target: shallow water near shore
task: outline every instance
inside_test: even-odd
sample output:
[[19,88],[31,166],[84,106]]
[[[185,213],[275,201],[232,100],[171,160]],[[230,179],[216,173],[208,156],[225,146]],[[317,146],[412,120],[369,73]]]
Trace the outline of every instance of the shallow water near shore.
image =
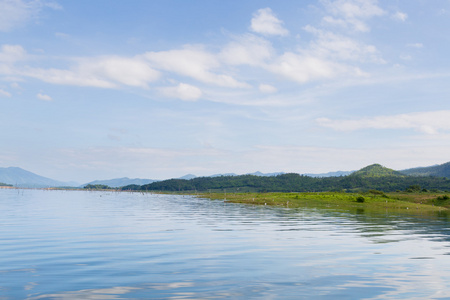
[[361,211],[355,214],[309,209],[294,209],[236,204],[179,195],[163,195],[144,193],[29,190],[0,189],[0,299],[240,299],[450,299],[450,222],[444,218],[421,218],[397,215],[368,215]]

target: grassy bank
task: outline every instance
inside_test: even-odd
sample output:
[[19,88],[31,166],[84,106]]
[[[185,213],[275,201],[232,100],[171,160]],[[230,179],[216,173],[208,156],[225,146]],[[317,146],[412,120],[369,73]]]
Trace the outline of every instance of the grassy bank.
[[377,191],[360,194],[352,193],[329,192],[315,193],[205,193],[198,195],[201,197],[224,200],[233,203],[242,203],[256,205],[260,205],[279,206],[291,208],[296,208],[305,207],[348,211],[383,212],[418,214],[430,214],[441,213],[449,211],[450,203],[450,199],[443,194],[419,193],[389,193],[387,194]]

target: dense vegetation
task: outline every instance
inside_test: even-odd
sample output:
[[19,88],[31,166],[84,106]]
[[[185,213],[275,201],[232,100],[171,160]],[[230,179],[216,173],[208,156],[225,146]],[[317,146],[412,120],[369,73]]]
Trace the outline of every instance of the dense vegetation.
[[0,186],[6,186],[11,187],[14,185],[3,183],[4,182],[0,182]]
[[371,190],[364,193],[344,193],[334,192],[312,193],[226,193],[207,193],[199,194],[199,197],[214,199],[220,199],[228,202],[258,205],[281,206],[291,208],[305,207],[337,210],[361,213],[402,213],[426,215],[435,215],[437,212],[441,217],[449,211],[450,205],[450,197],[444,194],[427,192],[411,193],[385,193],[375,190]]
[[291,173],[268,177],[263,177],[251,175],[208,177],[198,177],[190,180],[174,179],[156,182],[140,186],[138,185],[131,185],[123,187],[122,190],[135,190],[158,191],[176,192],[187,191],[195,191],[202,192],[206,191],[229,192],[312,192],[335,191],[360,192],[371,190],[379,190],[385,192],[390,192],[399,190],[404,191],[419,191],[423,189],[435,191],[450,191],[450,180],[442,177],[420,176],[410,176],[404,175],[396,171],[375,164],[362,169],[348,176],[317,178]]
[[113,188],[107,185],[101,184],[89,184],[85,186],[84,185],[84,189],[95,190],[100,190],[113,189]]

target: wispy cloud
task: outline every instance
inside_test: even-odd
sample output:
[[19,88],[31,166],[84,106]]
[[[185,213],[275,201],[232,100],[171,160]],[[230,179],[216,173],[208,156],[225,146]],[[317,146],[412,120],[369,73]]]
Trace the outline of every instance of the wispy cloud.
[[356,119],[348,120],[333,120],[326,118],[319,118],[316,120],[319,125],[325,127],[340,131],[350,131],[366,129],[412,129],[427,134],[436,134],[440,131],[450,131],[450,111],[446,110],[440,111],[423,112],[386,116],[380,116]]
[[27,54],[25,50],[22,46],[18,45],[11,45],[5,44],[7,45],[2,45],[0,51],[0,64],[6,64],[10,65],[18,61],[22,60],[26,58]]
[[285,36],[289,34],[289,31],[283,27],[283,22],[276,17],[270,8],[264,8],[258,10],[253,16],[251,23],[250,29],[254,32],[259,33],[265,35],[276,35]]
[[335,62],[310,55],[305,55],[288,52],[282,55],[273,63],[269,66],[269,70],[275,73],[302,84],[314,80],[320,80],[333,78],[344,73],[348,73],[356,71],[356,74],[361,73],[357,70],[352,70],[344,65]]
[[334,1],[326,0],[321,0],[326,9],[331,15],[324,17],[324,21],[332,25],[350,29],[355,31],[366,32],[370,30],[370,29],[366,22],[370,18],[384,15],[386,13],[378,4],[376,0],[338,0]]
[[275,51],[270,42],[265,39],[256,36],[252,34],[244,34],[244,35],[237,37],[223,48],[219,54],[219,58],[225,63],[233,65],[244,65],[259,66],[263,65],[275,55]]
[[123,84],[123,85],[139,87],[147,87],[149,82],[155,81],[160,77],[160,73],[152,68],[143,60],[139,58],[130,58],[115,56],[110,57],[103,57],[92,59],[85,59],[81,60],[78,66],[78,70],[79,74],[86,74],[94,77],[103,79],[113,83]]
[[401,12],[397,12],[392,15],[392,18],[398,21],[399,21],[403,22],[407,20],[408,16],[406,13]]
[[412,48],[417,48],[419,49],[424,47],[423,43],[410,43],[405,46]]
[[372,62],[373,63],[384,63],[380,53],[374,45],[368,45],[344,35],[338,34],[328,31],[318,29],[308,25],[303,29],[306,31],[313,34],[317,39],[312,40],[310,47],[309,52],[321,57],[326,57],[330,59],[341,61]]
[[201,90],[197,87],[188,84],[182,83],[181,83],[176,86],[172,87],[164,87],[160,88],[161,93],[166,97],[179,99],[181,100],[190,101],[194,101],[199,99],[202,95],[203,94]]
[[247,83],[241,82],[227,74],[215,73],[213,70],[220,68],[220,62],[217,57],[217,56],[202,49],[202,47],[186,46],[182,49],[157,52],[148,52],[142,56],[149,61],[153,67],[160,70],[177,73],[177,74],[193,78],[202,82],[225,87],[236,88],[246,88],[250,86]]
[[273,93],[277,92],[277,88],[271,85],[267,84],[260,84],[259,86],[259,90],[264,93]]
[[42,93],[38,93],[37,96],[38,99],[45,101],[53,101],[52,97],[51,97],[48,95]]
[[57,84],[83,86],[88,86],[104,88],[115,88],[121,85],[146,88],[150,82],[157,80],[160,76],[159,72],[153,69],[143,60],[139,58],[133,58],[112,56],[108,57],[87,58],[77,59],[70,69],[59,69],[27,68],[21,71],[21,75],[36,78],[46,82]]
[[7,32],[24,25],[33,19],[38,17],[39,14],[43,8],[48,7],[52,9],[61,9],[61,6],[55,2],[51,1],[39,0],[0,0],[0,31]]
[[11,97],[11,94],[8,92],[1,89],[0,90],[0,97]]

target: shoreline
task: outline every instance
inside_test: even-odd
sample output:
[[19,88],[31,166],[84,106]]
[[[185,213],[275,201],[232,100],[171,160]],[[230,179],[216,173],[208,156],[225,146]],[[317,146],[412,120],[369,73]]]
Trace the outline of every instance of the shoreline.
[[422,215],[446,214],[450,212],[449,208],[443,206],[444,202],[439,205],[435,205],[437,195],[431,193],[424,198],[422,194],[410,194],[410,195],[391,193],[387,194],[381,193],[377,194],[363,193],[365,194],[330,192],[321,192],[319,193],[214,193],[200,193],[195,196],[215,200],[221,200],[231,203],[238,203],[251,205],[268,206],[291,208],[310,208],[327,209],[352,212],[395,213]]

